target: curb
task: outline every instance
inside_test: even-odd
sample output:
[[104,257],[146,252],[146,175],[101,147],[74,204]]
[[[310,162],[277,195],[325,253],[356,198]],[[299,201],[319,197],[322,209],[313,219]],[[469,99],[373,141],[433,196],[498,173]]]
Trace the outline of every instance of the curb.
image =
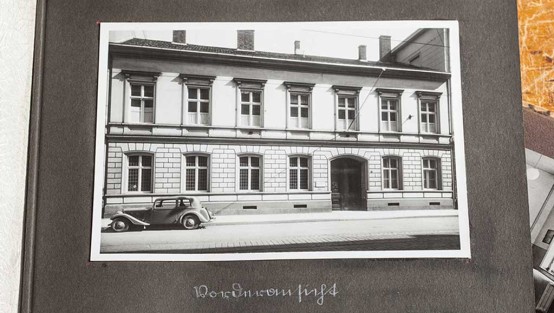
[[269,220],[265,221],[261,220],[255,221],[251,221],[245,220],[241,221],[219,222],[216,218],[215,222],[207,223],[207,225],[212,226],[240,225],[251,224],[275,224],[298,223],[325,222],[355,221],[369,220],[392,219],[417,218],[449,217],[454,217],[459,215],[455,214],[451,215],[436,215],[414,216],[404,216],[382,217],[360,218],[340,218],[308,219],[286,220],[275,220],[271,221]]
[[[221,216],[217,216],[213,222],[203,223],[204,225],[215,226],[240,225],[257,224],[263,225],[264,224],[277,224],[300,223],[330,222],[353,221],[371,220],[392,219],[400,219],[411,218],[411,219],[420,218],[455,217],[459,216],[457,210],[456,213],[448,214],[439,214],[395,216],[372,216],[340,217],[334,217],[332,218],[326,217],[298,219],[284,219],[268,220],[261,219],[250,220],[247,218],[236,220],[227,221],[221,220]],[[102,218],[102,229],[105,230],[110,222],[110,218]]]

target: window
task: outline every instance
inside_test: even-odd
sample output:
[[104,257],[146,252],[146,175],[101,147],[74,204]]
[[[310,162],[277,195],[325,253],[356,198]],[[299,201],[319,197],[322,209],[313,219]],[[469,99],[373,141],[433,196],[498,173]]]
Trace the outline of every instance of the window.
[[309,190],[309,159],[306,157],[299,157],[289,157],[289,190]]
[[356,120],[358,116],[358,95],[361,88],[355,87],[332,86],[336,93],[336,107],[337,105],[336,114],[336,130],[358,130],[358,124]]
[[128,164],[127,187],[127,191],[132,192],[152,192],[152,156],[148,155],[128,155]]
[[260,111],[261,113],[261,91],[253,91],[241,90],[241,126],[254,126],[258,127],[261,126]]
[[356,115],[356,105],[357,99],[356,97],[339,95],[338,98],[338,115],[337,128],[341,130],[348,130],[352,129]]
[[420,131],[424,133],[437,133],[436,120],[436,101],[430,100],[422,100],[420,103]]
[[124,121],[128,123],[143,123],[145,124],[154,123],[155,91],[157,78],[161,73],[146,72],[123,70],[122,73],[125,77],[127,82],[126,86],[126,107]]
[[209,117],[210,95],[210,91],[208,88],[204,88],[188,87],[188,124],[209,125]]
[[239,158],[239,166],[240,170],[239,177],[239,184],[240,190],[249,191],[260,191],[260,158],[255,156],[243,156]]
[[397,189],[395,190],[401,189],[400,176],[400,162],[401,164],[400,158],[396,157],[383,157],[383,189]]
[[185,156],[185,191],[208,191],[208,156],[192,156],[188,155],[190,156]]
[[287,125],[288,128],[305,129],[310,128],[311,104],[311,93],[315,84],[296,82],[284,82],[287,90],[289,118]]
[[137,83],[130,83],[131,90],[131,94],[130,99],[131,103],[130,110],[130,117],[129,121],[133,123],[153,123],[154,121],[153,117],[154,99],[154,85],[141,84]]
[[400,114],[401,98],[402,90],[390,89],[386,89],[378,88],[376,90],[379,96],[380,122],[380,132],[401,132]]
[[439,133],[439,114],[439,100],[442,93],[422,91],[416,91],[419,101],[419,111],[420,115],[419,122],[419,129],[420,133]]
[[237,115],[237,125],[249,127],[261,127],[263,124],[263,91],[266,81],[267,80],[261,80],[238,78],[234,78],[234,82],[237,84],[238,90],[238,97],[237,101],[239,108]]
[[180,77],[182,80],[187,92],[187,99],[186,106],[183,110],[182,120],[187,124],[194,125],[210,125],[211,92],[212,84],[216,77],[210,76],[204,76],[181,74]]
[[290,126],[294,128],[309,128],[309,94],[305,94],[291,93],[290,96]]
[[435,158],[423,158],[423,171],[424,189],[440,189],[440,180],[439,182],[440,174],[440,161]]
[[398,115],[398,99],[382,98],[381,101],[381,131],[398,131],[398,125],[397,121]]
[[160,210],[166,209],[164,210],[175,209],[177,206],[177,200],[172,200],[174,199],[169,200],[168,199],[164,200],[158,200],[155,205],[156,209],[162,209]]

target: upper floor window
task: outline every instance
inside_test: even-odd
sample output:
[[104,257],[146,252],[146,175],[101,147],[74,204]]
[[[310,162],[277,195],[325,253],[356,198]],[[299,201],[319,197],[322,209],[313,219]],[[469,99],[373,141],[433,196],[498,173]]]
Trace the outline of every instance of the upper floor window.
[[263,126],[263,91],[266,81],[266,80],[245,79],[241,78],[233,78],[238,88],[238,102],[239,108],[237,118],[239,126],[254,127],[259,127]]
[[127,191],[132,192],[152,192],[152,172],[152,156],[150,155],[132,154],[127,156]]
[[261,117],[260,119],[261,111],[261,91],[241,90],[241,126],[254,126],[258,127],[261,126]]
[[260,191],[260,180],[261,174],[260,167],[260,157],[254,156],[241,156],[239,159],[239,186],[241,191]]
[[205,88],[200,88],[188,87],[188,123],[190,124],[207,125],[209,122],[210,90]]
[[290,96],[290,125],[295,128],[308,128],[309,108],[309,94],[305,94],[291,93]]
[[290,128],[296,128],[305,129],[310,128],[311,106],[311,92],[314,84],[304,83],[284,82],[288,93],[289,120],[287,126]]
[[376,89],[379,95],[380,103],[380,130],[384,132],[397,132],[401,131],[400,114],[400,100],[402,92],[401,90],[383,89]]
[[211,97],[211,92],[212,84],[215,79],[213,76],[204,76],[181,74],[180,76],[183,82],[186,86],[187,96],[187,102],[186,109],[184,111],[185,115],[183,119],[187,124],[194,125],[210,125]]
[[309,190],[309,172],[310,168],[309,163],[309,157],[294,156],[289,158],[289,190]]
[[383,158],[383,189],[397,189],[395,190],[401,189],[400,174],[401,165],[401,161],[399,157],[394,157],[388,156]]
[[185,158],[185,173],[184,171],[185,179],[185,191],[208,191],[208,157],[199,155],[186,155]]
[[430,100],[422,100],[420,103],[420,131],[424,133],[437,133],[436,116],[436,109],[437,105],[436,101]]
[[157,78],[161,73],[156,73],[124,70],[122,72],[126,78],[128,91],[128,102],[125,121],[129,123],[154,123],[155,101],[155,90]]
[[384,131],[398,131],[398,99],[382,98],[381,101],[381,129]]
[[358,96],[360,88],[356,87],[332,86],[336,93],[336,130],[358,130],[358,124],[357,120],[358,116]]
[[431,92],[418,91],[416,93],[418,97],[419,103],[419,111],[420,115],[419,122],[419,129],[421,133],[438,133],[439,131],[438,119],[439,115],[438,108],[439,100],[441,93]]
[[440,160],[436,158],[423,158],[423,175],[424,189],[440,189]]
[[137,123],[153,123],[154,111],[154,85],[150,85],[134,83],[131,83],[131,97],[130,118],[130,122]]
[[357,97],[340,95],[338,97],[338,113],[337,128],[341,130],[347,130],[352,129],[353,124],[356,117],[357,105]]

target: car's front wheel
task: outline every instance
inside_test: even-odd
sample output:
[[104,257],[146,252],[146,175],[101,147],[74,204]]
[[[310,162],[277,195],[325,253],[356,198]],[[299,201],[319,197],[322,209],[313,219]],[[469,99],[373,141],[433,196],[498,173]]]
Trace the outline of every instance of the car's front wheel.
[[130,230],[131,224],[128,219],[122,218],[116,218],[112,221],[111,226],[112,230],[116,232],[122,232]]
[[188,215],[187,215],[183,218],[182,223],[185,229],[190,230],[195,229],[199,227],[200,223],[199,218],[194,215],[190,214]]

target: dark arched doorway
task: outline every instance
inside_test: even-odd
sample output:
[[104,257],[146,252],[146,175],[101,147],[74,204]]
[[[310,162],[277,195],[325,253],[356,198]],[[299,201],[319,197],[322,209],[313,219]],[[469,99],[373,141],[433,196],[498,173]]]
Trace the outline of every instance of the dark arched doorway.
[[366,169],[366,164],[364,161],[351,157],[340,157],[331,161],[331,182],[332,202],[333,210],[367,210],[366,199],[365,201],[366,187],[365,185],[366,177],[365,173]]

